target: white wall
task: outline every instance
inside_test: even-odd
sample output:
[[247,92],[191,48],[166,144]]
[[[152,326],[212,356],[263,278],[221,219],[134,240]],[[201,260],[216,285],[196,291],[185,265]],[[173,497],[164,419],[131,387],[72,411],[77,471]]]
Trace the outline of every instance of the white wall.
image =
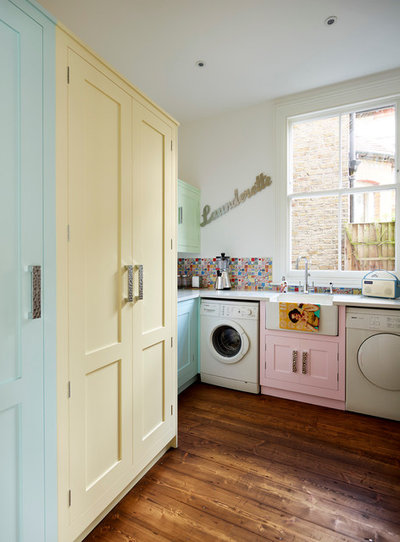
[[179,160],[178,177],[183,180],[201,189],[201,212],[207,203],[213,210],[233,199],[236,187],[240,192],[254,185],[257,175],[262,172],[272,177],[272,184],[240,205],[201,229],[201,257],[214,257],[223,251],[232,257],[273,257],[275,229],[275,180],[273,172],[273,106],[271,101],[259,105],[211,118],[197,121],[181,126],[179,134]]

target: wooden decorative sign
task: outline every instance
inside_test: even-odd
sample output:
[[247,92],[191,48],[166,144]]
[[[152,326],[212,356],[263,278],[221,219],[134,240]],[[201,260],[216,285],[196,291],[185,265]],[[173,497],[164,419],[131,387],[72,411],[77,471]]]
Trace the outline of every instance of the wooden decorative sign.
[[215,210],[211,212],[211,208],[208,204],[203,207],[201,227],[205,226],[239,205],[249,198],[271,185],[272,181],[271,178],[263,173],[260,173],[256,178],[255,182],[251,188],[245,190],[239,194],[238,188],[234,190],[234,198],[230,201]]

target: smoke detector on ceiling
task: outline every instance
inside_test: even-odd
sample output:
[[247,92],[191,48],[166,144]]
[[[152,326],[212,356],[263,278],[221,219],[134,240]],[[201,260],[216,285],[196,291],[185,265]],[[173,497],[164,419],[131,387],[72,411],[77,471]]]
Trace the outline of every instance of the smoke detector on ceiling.
[[199,60],[195,62],[195,65],[199,68],[204,68],[206,64],[205,61],[201,60]]
[[337,23],[337,17],[333,15],[334,16],[330,16],[325,19],[324,24],[327,26],[331,26]]

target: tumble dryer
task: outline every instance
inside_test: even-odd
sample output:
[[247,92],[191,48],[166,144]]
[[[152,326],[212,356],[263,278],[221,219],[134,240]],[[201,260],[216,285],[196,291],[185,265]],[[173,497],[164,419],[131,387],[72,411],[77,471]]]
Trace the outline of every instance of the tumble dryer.
[[400,420],[400,309],[384,309],[348,308],[346,314],[346,410],[397,420]]

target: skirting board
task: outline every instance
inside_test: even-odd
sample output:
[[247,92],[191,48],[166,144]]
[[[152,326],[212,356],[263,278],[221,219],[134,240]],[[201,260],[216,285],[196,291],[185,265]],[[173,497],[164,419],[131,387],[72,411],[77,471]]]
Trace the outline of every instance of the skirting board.
[[268,395],[291,400],[322,406],[336,409],[341,410],[345,410],[345,401],[319,397],[301,393],[261,386],[261,394]]
[[251,393],[258,394],[260,393],[260,387],[258,383],[244,381],[233,379],[212,375],[205,373],[201,373],[200,376],[202,382],[205,383],[223,387],[230,389]]
[[194,383],[199,380],[199,374],[197,374],[179,387],[178,392],[178,394],[182,393],[182,392]]

